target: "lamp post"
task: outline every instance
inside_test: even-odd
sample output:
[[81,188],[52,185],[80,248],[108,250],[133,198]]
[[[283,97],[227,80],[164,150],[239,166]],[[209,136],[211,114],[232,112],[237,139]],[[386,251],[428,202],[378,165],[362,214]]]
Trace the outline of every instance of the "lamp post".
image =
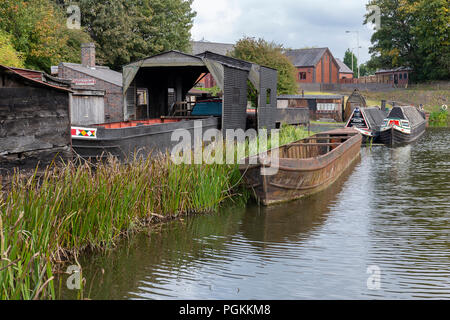
[[[358,49],[363,47],[360,46],[358,47],[351,48],[351,52],[352,56],[351,55],[352,63],[352,72],[354,72],[354,68],[353,66],[354,64],[353,59],[354,61],[353,56],[353,50],[357,48],[358,48]],[[358,63],[359,61],[359,56],[358,58]],[[359,79],[359,75],[358,73],[358,77]],[[358,72],[359,74],[359,71]]]
[[[357,58],[358,62],[361,60],[360,59],[359,51],[360,53],[359,47],[360,49],[359,40],[359,31],[357,30],[355,31],[346,31],[346,33],[356,33],[357,37],[357,49],[358,47]],[[358,79],[360,76],[360,68],[359,63],[358,64]]]

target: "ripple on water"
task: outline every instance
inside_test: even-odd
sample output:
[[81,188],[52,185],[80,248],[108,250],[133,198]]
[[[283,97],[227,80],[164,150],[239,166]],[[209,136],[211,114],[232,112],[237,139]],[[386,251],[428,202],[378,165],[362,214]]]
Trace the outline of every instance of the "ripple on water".
[[[92,298],[165,299],[367,299],[450,298],[450,165],[449,130],[429,130],[419,143],[396,149],[383,147],[363,148],[361,159],[350,174],[327,190],[316,196],[288,204],[267,208],[249,207],[245,209],[224,210],[214,215],[196,216],[166,225],[158,233],[132,240],[135,244],[119,248],[107,259],[93,258],[86,263],[84,274],[95,273],[98,268],[105,268],[105,276],[99,281],[97,276],[92,284]],[[368,290],[368,266],[379,266],[380,272],[380,290]]]

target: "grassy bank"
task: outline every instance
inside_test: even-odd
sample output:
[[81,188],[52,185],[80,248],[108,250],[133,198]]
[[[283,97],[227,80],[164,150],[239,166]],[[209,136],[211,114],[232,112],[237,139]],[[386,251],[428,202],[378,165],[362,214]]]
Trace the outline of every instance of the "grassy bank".
[[[402,88],[384,91],[373,91],[361,90],[361,92],[366,99],[368,106],[381,106],[381,100],[387,100],[387,107],[392,107],[390,102],[395,101],[398,103],[402,103],[416,105],[422,104],[426,112],[430,114],[430,125],[435,126],[450,126],[450,118],[448,115],[448,111],[446,112],[441,111],[442,105],[450,105],[450,85],[447,81],[442,83],[428,84],[420,84],[412,85],[407,88]],[[345,103],[352,91],[343,91],[338,93],[345,95]],[[325,92],[305,92],[305,94],[335,94],[337,93]]]
[[[154,158],[135,159],[125,164],[113,158],[95,165],[85,162],[73,162],[62,165],[48,167],[43,174],[24,177],[16,173],[7,192],[0,187],[0,299],[55,299],[54,275],[61,267],[62,261],[75,261],[78,254],[90,251],[110,249],[123,236],[155,222],[175,218],[187,213],[202,213],[216,211],[226,200],[246,202],[248,195],[241,184],[241,177],[237,165],[221,165],[215,164],[189,165],[183,164],[175,165],[166,155]],[[304,129],[285,126],[280,133],[281,145],[308,136]]]

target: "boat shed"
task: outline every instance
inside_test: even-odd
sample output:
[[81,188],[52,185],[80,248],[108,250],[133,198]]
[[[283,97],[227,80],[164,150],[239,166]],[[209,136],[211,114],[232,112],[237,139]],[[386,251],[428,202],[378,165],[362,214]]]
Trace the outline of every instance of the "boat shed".
[[352,92],[352,93],[347,100],[344,112],[344,121],[348,121],[352,114],[354,109],[357,107],[361,109],[367,107],[367,103],[365,98],[357,88]]
[[50,76],[40,71],[22,69],[0,65],[0,175],[14,168],[27,169],[35,169],[37,165],[44,166],[54,161],[72,159],[72,154],[70,128],[70,117],[71,97],[70,82]]
[[[169,51],[140,60],[124,66],[123,71],[124,114],[126,121],[145,119],[158,119],[167,118],[179,114],[187,121],[189,121],[189,104],[186,100],[187,93],[201,80],[204,75],[210,73],[223,93],[221,119],[219,126],[222,130],[233,129],[241,129],[245,130],[247,117],[247,80],[251,81],[259,94],[257,119],[259,128],[275,129],[275,122],[277,83],[277,70],[207,51],[196,55],[192,55],[176,51]],[[147,91],[148,103],[143,109],[137,103],[138,91]],[[173,97],[174,101],[170,102],[169,97]]]

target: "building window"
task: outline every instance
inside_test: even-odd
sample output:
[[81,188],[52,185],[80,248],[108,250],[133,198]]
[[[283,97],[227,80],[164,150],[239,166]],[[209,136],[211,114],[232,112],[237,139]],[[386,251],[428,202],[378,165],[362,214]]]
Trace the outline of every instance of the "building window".
[[266,105],[269,106],[271,105],[271,89],[267,89],[266,92]]
[[299,72],[299,80],[306,80],[306,72]]
[[333,103],[317,103],[317,111],[320,112],[334,112],[338,110],[338,106],[340,105]]
[[404,79],[407,79],[408,74],[406,73],[404,73]]
[[399,77],[399,79],[402,80],[402,76],[403,76],[400,72]]
[[232,104],[235,105],[239,105],[240,97],[240,89],[238,88],[233,88],[232,95]]
[[137,89],[137,101],[138,105],[147,105],[148,97],[147,93],[147,89]]

